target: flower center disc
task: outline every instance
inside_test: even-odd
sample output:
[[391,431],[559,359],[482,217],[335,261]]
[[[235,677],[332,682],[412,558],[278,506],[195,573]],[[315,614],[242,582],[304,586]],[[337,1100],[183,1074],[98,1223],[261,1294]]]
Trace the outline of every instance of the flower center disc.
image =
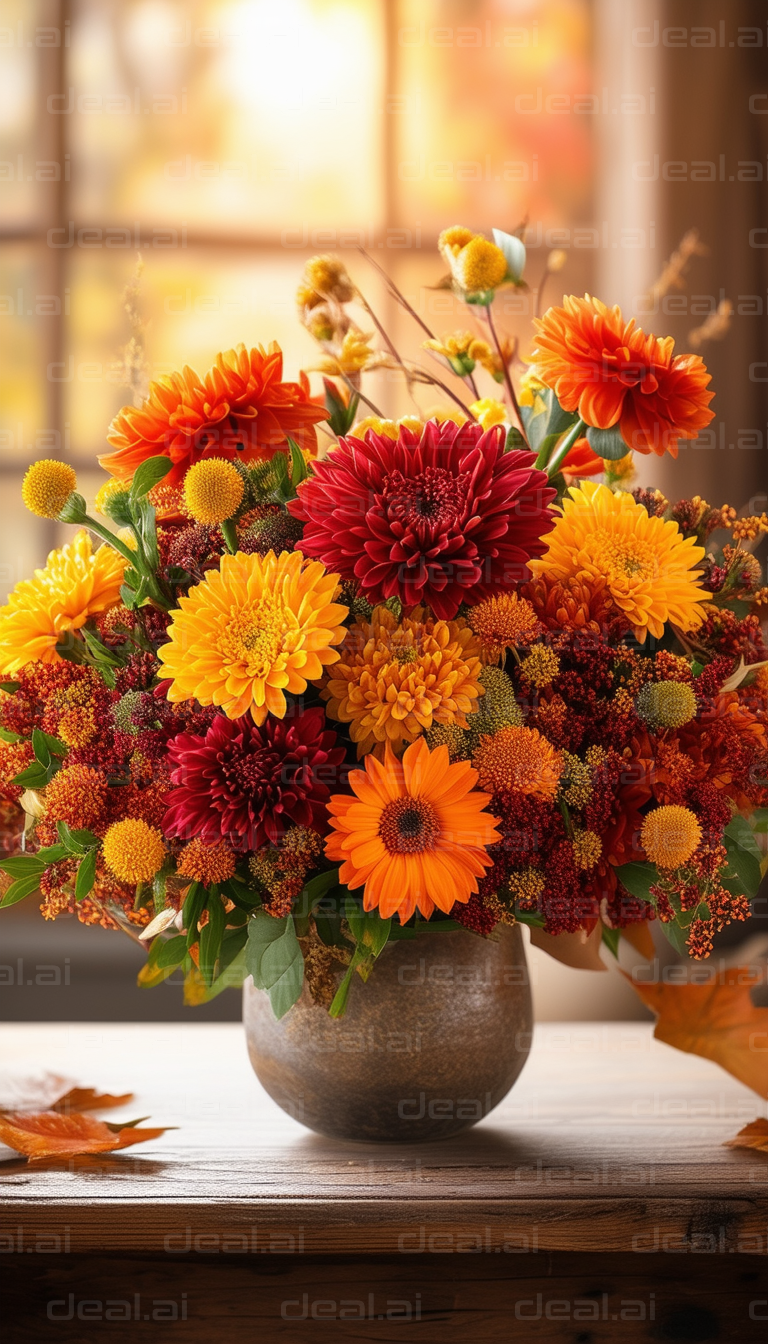
[[423,472],[408,479],[398,471],[392,473],[384,483],[384,495],[389,519],[398,521],[406,528],[424,532],[433,528],[441,530],[448,528],[461,516],[470,479],[465,475],[457,478],[444,468],[430,467]]
[[434,808],[426,800],[412,797],[401,797],[390,802],[383,811],[379,826],[379,834],[389,852],[398,854],[419,853],[433,848],[440,832],[439,820]]
[[287,614],[285,606],[278,596],[266,592],[259,600],[241,608],[232,608],[228,626],[218,641],[218,650],[229,664],[241,664],[246,675],[252,678],[265,678],[274,666],[281,652],[290,652],[286,638]]
[[639,538],[629,537],[604,536],[598,539],[596,560],[609,583],[625,583],[629,580],[645,581],[656,577],[657,565],[652,548]]

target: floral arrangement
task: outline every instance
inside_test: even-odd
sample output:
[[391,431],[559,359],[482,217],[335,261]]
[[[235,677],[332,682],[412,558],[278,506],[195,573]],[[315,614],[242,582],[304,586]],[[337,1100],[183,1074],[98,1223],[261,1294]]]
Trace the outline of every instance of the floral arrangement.
[[[656,920],[678,950],[705,959],[719,930],[748,916],[762,868],[758,834],[768,818],[768,656],[759,624],[768,600],[755,550],[768,522],[695,497],[671,504],[658,490],[632,487],[634,455],[673,455],[712,420],[710,378],[699,355],[675,355],[672,339],[650,336],[596,299],[569,297],[537,318],[527,359],[497,328],[492,304],[500,289],[525,286],[521,238],[495,230],[493,240],[455,226],[439,239],[448,287],[464,302],[472,329],[437,338],[389,279],[390,294],[422,326],[428,365],[405,362],[341,260],[319,256],[308,262],[298,293],[300,319],[319,344],[325,397],[313,396],[307,375],[285,382],[278,346],[230,349],[202,379],[188,367],[152,382],[143,404],[124,407],[112,423],[101,465],[109,473],[90,513],[68,463],[39,460],[26,473],[21,494],[33,514],[74,525],[74,538],[17,587],[0,613],[0,773],[5,851],[3,907],[39,891],[42,913],[132,931],[150,950],[139,982],[150,987],[181,967],[188,1001],[201,1002],[251,973],[281,1017],[303,990],[338,1017],[356,977],[366,980],[389,939],[415,937],[426,924],[485,936],[518,920],[556,957],[569,938],[648,946],[647,924]],[[366,374],[383,366],[443,397],[434,413],[388,420],[364,390]]]

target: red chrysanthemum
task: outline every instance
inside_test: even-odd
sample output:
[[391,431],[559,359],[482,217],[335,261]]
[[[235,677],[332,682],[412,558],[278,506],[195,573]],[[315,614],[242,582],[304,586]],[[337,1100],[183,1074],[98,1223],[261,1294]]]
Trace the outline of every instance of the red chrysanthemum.
[[204,457],[249,461],[270,457],[276,449],[285,448],[288,435],[312,454],[316,448],[315,424],[329,417],[323,405],[311,398],[308,380],[302,373],[300,382],[282,382],[282,351],[274,341],[268,348],[258,347],[249,350],[243,345],[219,355],[213,368],[202,378],[191,368],[165,375],[150,385],[149,396],[141,408],[125,406],[111,424],[107,438],[115,451],[99,458],[100,464],[118,478],[130,478],[143,460],[156,455],[168,455],[175,465],[163,482],[164,488],[181,482],[187,469]]
[[299,497],[287,506],[305,525],[300,547],[306,555],[321,559],[326,567],[357,583],[372,605],[398,596],[407,608],[426,603],[438,619],[453,619],[462,600],[471,604],[512,587],[527,576],[527,559],[544,553],[544,538],[554,523],[548,507],[555,494],[543,472],[535,469],[533,453],[523,451],[504,452],[504,430],[497,426],[484,433],[480,425],[428,422],[420,434],[402,427],[397,441],[369,430],[363,440],[347,437],[321,462],[313,464],[313,474],[299,488]]
[[225,840],[240,853],[276,842],[291,824],[324,830],[329,789],[326,782],[343,760],[343,749],[335,747],[336,733],[325,729],[324,710],[315,707],[291,719],[279,720],[269,716],[261,727],[257,727],[249,714],[233,721],[218,714],[204,736],[183,732],[168,744],[173,789],[167,796],[168,806],[162,827],[166,834],[189,840],[196,836],[210,844]]

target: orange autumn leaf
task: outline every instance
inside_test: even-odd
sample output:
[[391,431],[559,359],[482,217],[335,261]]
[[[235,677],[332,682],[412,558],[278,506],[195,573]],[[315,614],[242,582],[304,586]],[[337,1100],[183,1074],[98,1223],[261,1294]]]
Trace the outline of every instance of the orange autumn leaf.
[[88,1115],[74,1113],[65,1115],[50,1111],[31,1114],[0,1114],[0,1142],[33,1160],[55,1156],[67,1157],[87,1153],[97,1153],[117,1150],[158,1137],[165,1133],[165,1128],[140,1129],[132,1125],[121,1127],[109,1125]]
[[652,935],[647,922],[644,921],[622,927],[620,931],[622,937],[644,958],[649,961],[653,960],[656,954]]
[[657,1016],[654,1034],[656,1038],[682,1051],[699,1055],[714,1061],[762,1097],[768,1097],[768,1009],[754,1007],[750,995],[750,988],[761,980],[760,974],[746,968],[729,968],[702,984],[641,984],[630,980],[640,998]]
[[52,1103],[50,1109],[62,1113],[69,1114],[73,1112],[78,1112],[114,1108],[128,1103],[134,1097],[131,1092],[122,1095],[102,1094],[95,1089],[73,1087]]
[[739,1148],[754,1149],[768,1153],[768,1119],[758,1118],[741,1129],[735,1137],[726,1141],[724,1145],[733,1148]]

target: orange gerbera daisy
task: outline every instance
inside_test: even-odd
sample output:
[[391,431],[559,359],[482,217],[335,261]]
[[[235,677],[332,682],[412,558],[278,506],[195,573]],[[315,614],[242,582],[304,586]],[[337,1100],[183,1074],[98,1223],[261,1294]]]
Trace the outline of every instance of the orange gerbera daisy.
[[711,422],[714,414],[708,407],[714,394],[708,390],[710,376],[698,355],[673,356],[674,340],[647,335],[632,320],[625,322],[618,307],[611,308],[587,294],[582,298],[566,296],[563,308],[553,307],[535,322],[537,333],[533,356],[536,376],[554,391],[565,411],[577,411],[586,424],[603,430],[617,425],[626,444],[637,452],[677,455],[678,439],[692,439]]
[[204,580],[179,599],[180,610],[174,610],[168,632],[169,640],[157,653],[163,665],[157,675],[172,680],[167,697],[172,703],[196,698],[202,705],[219,705],[231,720],[250,712],[257,725],[263,724],[268,713],[283,719],[287,705],[284,691],[297,695],[306,690],[307,682],[321,678],[324,668],[340,657],[334,646],[343,641],[348,607],[333,602],[339,575],[327,573],[320,562],[307,560],[298,552],[276,554],[272,550],[264,557],[254,554],[223,555],[219,570],[209,570]]
[[274,341],[266,350],[261,346],[248,350],[243,344],[217,356],[215,366],[202,378],[187,366],[150,384],[149,395],[142,407],[124,406],[111,424],[107,438],[115,451],[99,458],[100,464],[117,477],[130,478],[142,461],[153,456],[168,455],[175,465],[163,484],[179,484],[188,468],[205,456],[246,461],[269,458],[275,450],[285,448],[289,435],[303,449],[314,454],[317,446],[315,424],[329,417],[323,405],[311,398],[308,379],[302,372],[299,382],[282,382],[282,351]]
[[544,556],[528,561],[534,575],[565,582],[576,577],[592,587],[602,581],[613,606],[621,612],[641,644],[649,631],[657,639],[663,635],[665,623],[671,620],[684,631],[696,629],[704,617],[704,605],[712,596],[701,589],[696,566],[706,553],[693,537],[684,538],[675,522],[653,517],[627,493],[610,491],[609,487],[585,480],[580,487],[571,486],[563,503],[561,516],[547,539],[548,549]]
[[385,920],[397,913],[404,924],[417,909],[428,919],[435,907],[447,914],[456,902],[466,904],[491,861],[486,848],[500,839],[494,818],[484,810],[490,796],[474,789],[478,775],[466,761],[450,763],[447,746],[440,746],[431,752],[423,738],[416,740],[398,761],[388,744],[384,764],[368,755],[364,770],[353,770],[348,778],[353,795],[334,795],[328,805],[332,833],[326,838],[326,855],[341,862],[340,880],[352,890],[364,885],[364,909],[377,909]]
[[120,602],[120,589],[126,562],[122,556],[108,545],[102,545],[93,553],[89,533],[82,528],[70,544],[49,553],[45,568],[36,570],[34,578],[21,581],[12,592],[7,605],[0,610],[0,674],[11,675],[30,662],[53,662],[61,659],[55,647],[68,632],[80,629],[91,616],[100,614]]

